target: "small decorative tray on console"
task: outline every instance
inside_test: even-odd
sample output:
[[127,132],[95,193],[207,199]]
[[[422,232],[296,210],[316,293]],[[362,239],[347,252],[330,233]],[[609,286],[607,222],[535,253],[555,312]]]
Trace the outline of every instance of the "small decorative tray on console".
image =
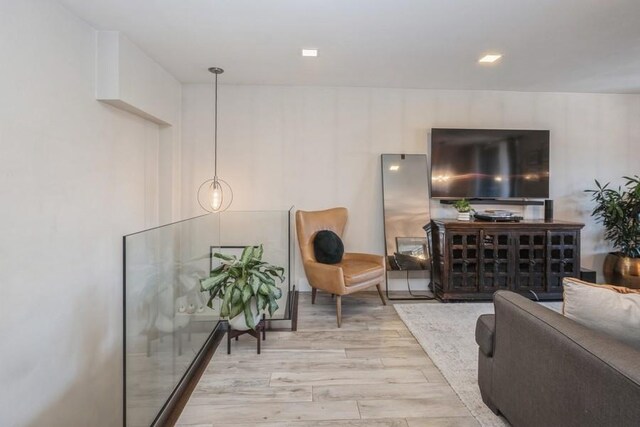
[[520,222],[524,218],[521,216],[512,215],[506,216],[498,215],[494,215],[482,213],[475,213],[474,218],[481,221],[500,222]]

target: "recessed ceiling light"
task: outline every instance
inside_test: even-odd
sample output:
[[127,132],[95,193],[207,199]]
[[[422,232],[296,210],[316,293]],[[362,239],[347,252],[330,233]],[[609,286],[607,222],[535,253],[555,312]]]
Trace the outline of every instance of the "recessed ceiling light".
[[391,165],[389,168],[390,171],[398,171],[399,169],[399,165]]
[[302,49],[302,56],[305,57],[317,57],[318,55],[318,50],[316,49]]
[[479,59],[478,63],[493,63],[501,58],[503,56],[500,54],[488,54]]

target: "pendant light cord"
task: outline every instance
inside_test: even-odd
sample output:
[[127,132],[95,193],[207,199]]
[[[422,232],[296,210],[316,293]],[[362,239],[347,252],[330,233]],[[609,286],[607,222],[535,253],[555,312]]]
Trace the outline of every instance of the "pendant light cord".
[[217,178],[217,134],[218,102],[218,75],[216,72],[215,77],[214,102],[214,178]]

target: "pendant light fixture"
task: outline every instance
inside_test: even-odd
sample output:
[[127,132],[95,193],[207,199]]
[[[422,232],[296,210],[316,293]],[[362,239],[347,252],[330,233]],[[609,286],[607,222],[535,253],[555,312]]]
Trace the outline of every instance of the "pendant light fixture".
[[217,122],[218,110],[217,106],[218,94],[218,75],[224,73],[223,69],[215,67],[207,69],[215,75],[214,88],[214,168],[214,177],[205,181],[199,187],[197,194],[198,204],[205,210],[212,213],[224,211],[229,208],[233,200],[233,192],[229,184],[217,176],[217,162],[218,158],[217,149]]

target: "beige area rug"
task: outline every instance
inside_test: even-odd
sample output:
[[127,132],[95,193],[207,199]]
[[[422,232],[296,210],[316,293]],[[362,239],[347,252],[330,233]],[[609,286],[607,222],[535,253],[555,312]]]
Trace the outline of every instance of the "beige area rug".
[[[477,318],[482,314],[493,314],[493,303],[424,303],[422,304],[398,304],[394,306],[400,317],[469,410],[482,426],[506,426],[510,424],[505,419],[492,413],[483,403],[477,383],[478,348],[475,342],[475,326]],[[562,302],[542,303],[547,307],[560,311]]]

